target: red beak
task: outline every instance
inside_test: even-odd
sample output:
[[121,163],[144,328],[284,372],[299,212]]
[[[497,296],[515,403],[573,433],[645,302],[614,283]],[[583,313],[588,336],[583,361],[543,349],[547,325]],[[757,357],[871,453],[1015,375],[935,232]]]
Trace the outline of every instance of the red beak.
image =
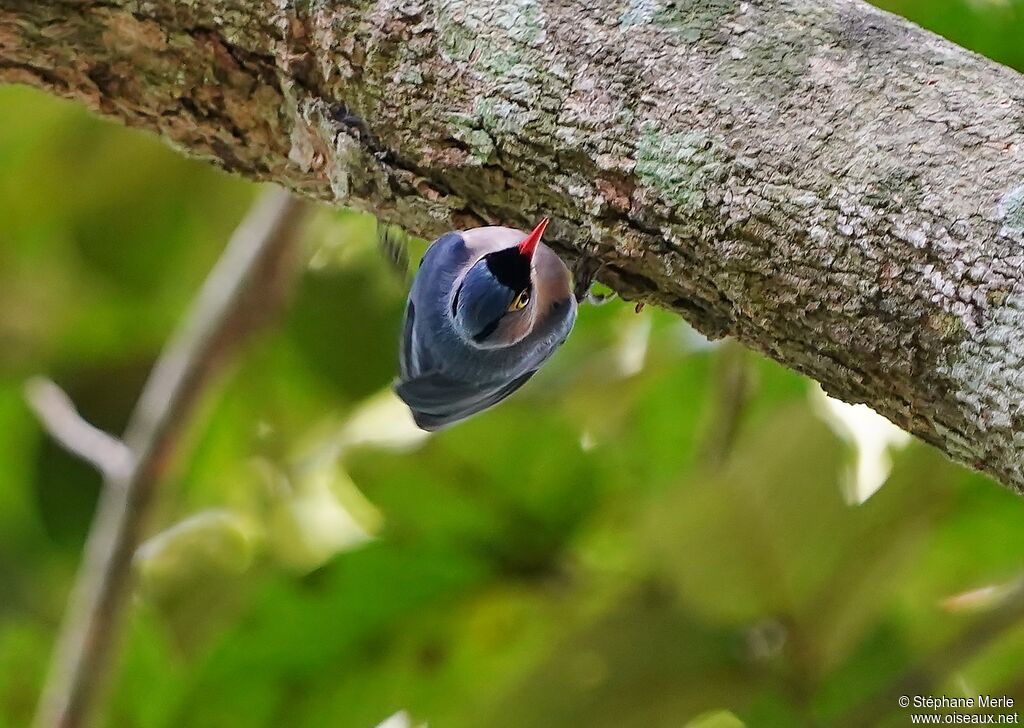
[[522,242],[518,244],[518,248],[521,254],[531,259],[536,248],[548,224],[549,219],[544,217],[531,232]]

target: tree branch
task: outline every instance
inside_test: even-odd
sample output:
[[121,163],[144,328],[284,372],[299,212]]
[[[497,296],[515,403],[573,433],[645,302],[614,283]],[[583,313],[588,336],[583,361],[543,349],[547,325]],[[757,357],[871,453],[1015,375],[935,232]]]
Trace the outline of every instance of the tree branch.
[[951,455],[1024,492],[1024,85],[1020,76],[857,0],[596,0],[586,3],[496,0],[371,0],[355,3],[147,0],[0,0],[0,80],[26,82],[85,103],[100,113],[155,131],[184,151],[251,178],[274,180],[308,196],[366,208],[423,236],[488,221],[527,227],[543,214],[553,218],[548,237],[570,257],[586,251],[603,263],[601,278],[623,296],[672,308],[713,339],[728,334],[820,382],[831,395],[870,407]]
[[25,389],[26,400],[48,433],[68,451],[94,466],[106,478],[120,478],[126,475],[132,463],[132,453],[120,440],[90,424],[79,415],[71,399],[60,387],[50,380],[42,378],[34,378],[27,383]]
[[106,476],[100,502],[89,533],[84,560],[74,586],[36,720],[38,728],[69,728],[87,724],[114,651],[118,627],[128,595],[130,568],[155,492],[171,464],[190,417],[217,369],[260,324],[279,309],[297,269],[300,231],[309,207],[281,190],[272,190],[259,200],[233,236],[182,325],[159,358],[145,386],[127,428],[124,445],[131,454],[129,467],[110,467],[111,455],[98,452],[116,441],[81,421],[70,402],[50,384],[29,387],[34,405],[47,427],[72,451],[101,466]]

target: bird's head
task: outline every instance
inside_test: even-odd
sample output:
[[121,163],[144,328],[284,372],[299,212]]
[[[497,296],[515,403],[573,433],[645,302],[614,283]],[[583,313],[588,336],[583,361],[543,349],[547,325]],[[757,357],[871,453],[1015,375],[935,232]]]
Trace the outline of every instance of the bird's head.
[[487,253],[474,263],[461,279],[452,300],[452,313],[455,324],[461,335],[479,348],[497,348],[512,345],[523,339],[532,328],[536,315],[534,305],[535,253],[548,222],[546,217],[520,242]]

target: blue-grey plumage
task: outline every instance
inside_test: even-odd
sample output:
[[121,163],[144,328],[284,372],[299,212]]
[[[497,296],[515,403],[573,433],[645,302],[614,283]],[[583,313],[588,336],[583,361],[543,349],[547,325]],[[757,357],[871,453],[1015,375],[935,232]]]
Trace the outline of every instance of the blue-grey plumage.
[[572,293],[570,272],[560,258],[540,241],[547,223],[546,218],[529,234],[506,227],[484,227],[445,234],[430,244],[409,293],[401,344],[399,377],[395,388],[421,428],[432,432],[496,405],[523,385],[567,338],[576,319],[577,303]]

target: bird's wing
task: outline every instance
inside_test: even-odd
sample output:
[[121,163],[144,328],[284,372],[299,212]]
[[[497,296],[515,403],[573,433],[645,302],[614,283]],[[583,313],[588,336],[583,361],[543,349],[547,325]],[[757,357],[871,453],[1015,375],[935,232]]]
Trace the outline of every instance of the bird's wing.
[[417,352],[418,346],[415,335],[415,307],[411,299],[407,303],[404,319],[402,339],[400,344],[399,363],[400,379],[407,380],[414,377],[421,368],[419,361],[421,355]]
[[412,411],[417,425],[425,430],[433,431],[478,413],[500,402],[518,389],[532,377],[537,370],[533,370],[505,383],[489,383],[481,384],[457,381],[441,372],[433,372],[401,382],[396,386],[396,392]]
[[403,326],[403,332],[399,349],[399,380],[406,381],[414,379],[422,375],[439,369],[439,359],[428,344],[431,336],[423,337],[422,325],[417,327],[417,312],[415,302],[410,298],[407,304]]
[[[400,380],[409,380],[440,367],[438,357],[432,350],[431,342],[441,338],[438,307],[444,307],[448,292],[453,284],[451,271],[463,267],[470,254],[460,234],[448,233],[437,239],[428,249],[421,262],[421,266],[434,271],[440,270],[443,274],[424,277],[418,274],[409,295],[405,313],[399,357]],[[422,320],[417,321],[417,306]]]

